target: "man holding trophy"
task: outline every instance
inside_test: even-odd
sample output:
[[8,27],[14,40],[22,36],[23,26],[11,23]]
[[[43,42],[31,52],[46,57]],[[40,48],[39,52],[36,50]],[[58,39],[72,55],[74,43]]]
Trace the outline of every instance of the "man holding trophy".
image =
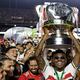
[[[48,20],[44,22],[44,24],[42,28],[44,32],[44,35],[43,35],[41,40],[36,51],[36,55],[37,57],[41,56],[44,51],[43,47],[47,49],[49,48],[50,49],[54,49],[52,56],[52,63],[53,65],[49,66],[51,65],[43,64],[43,72],[46,80],[75,80],[79,62],[80,56],[80,50],[79,50],[80,48],[78,40],[76,39],[75,38],[72,33],[72,29],[74,28],[74,24],[71,22],[69,18],[72,12],[71,6],[70,8],[68,5],[56,2],[55,3],[47,4],[46,5],[46,11],[48,16]],[[67,51],[69,48],[73,57],[73,60],[72,58],[70,63],[69,61],[69,53],[67,56]],[[39,61],[43,63],[43,59],[42,61],[40,57],[39,60]],[[45,41],[45,46],[44,44]]]

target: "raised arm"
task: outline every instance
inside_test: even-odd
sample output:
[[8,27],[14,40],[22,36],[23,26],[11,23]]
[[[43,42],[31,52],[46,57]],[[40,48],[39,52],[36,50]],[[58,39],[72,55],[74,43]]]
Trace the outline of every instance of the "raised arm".
[[41,70],[43,70],[45,65],[45,60],[44,62],[43,55],[44,51],[42,50],[44,46],[46,39],[47,39],[49,34],[49,30],[46,28],[44,28],[44,35],[42,37],[40,42],[37,47],[35,53],[36,58],[37,57],[40,69]]
[[78,66],[80,58],[80,47],[79,42],[73,35],[71,31],[68,31],[70,36],[72,39],[74,43],[75,47],[75,55],[73,61],[73,63],[76,65],[74,66]]
[[45,42],[48,37],[49,33],[49,30],[48,29],[44,27],[43,30],[44,30],[44,34],[41,39],[41,40],[38,45],[35,52],[36,56],[38,56],[41,52],[43,48]]

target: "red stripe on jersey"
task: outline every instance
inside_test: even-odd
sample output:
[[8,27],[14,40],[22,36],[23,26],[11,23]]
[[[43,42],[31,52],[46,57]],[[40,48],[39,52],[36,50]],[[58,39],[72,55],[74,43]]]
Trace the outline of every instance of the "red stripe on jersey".
[[54,77],[50,76],[45,80],[56,80]]
[[71,73],[69,73],[65,75],[64,79],[68,79],[66,78],[72,77]]

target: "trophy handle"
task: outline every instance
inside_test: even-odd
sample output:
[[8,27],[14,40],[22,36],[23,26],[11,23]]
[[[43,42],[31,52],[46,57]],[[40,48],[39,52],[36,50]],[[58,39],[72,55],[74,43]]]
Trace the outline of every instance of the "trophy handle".
[[38,15],[39,19],[40,17],[42,5],[37,5],[36,7],[36,11]]

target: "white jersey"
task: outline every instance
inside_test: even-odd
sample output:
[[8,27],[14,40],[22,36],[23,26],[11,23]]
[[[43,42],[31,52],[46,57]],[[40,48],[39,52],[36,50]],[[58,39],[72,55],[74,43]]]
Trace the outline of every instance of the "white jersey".
[[[64,70],[64,73],[62,79],[65,80],[73,79],[75,77],[77,69],[73,67],[73,63],[71,63],[67,66],[66,67]],[[57,80],[57,76],[55,74],[54,68],[50,66],[46,66],[44,73],[43,71],[45,78],[45,79],[49,80]],[[58,70],[57,72],[60,77],[63,71],[59,72]],[[51,78],[52,79],[50,79],[50,78]]]

